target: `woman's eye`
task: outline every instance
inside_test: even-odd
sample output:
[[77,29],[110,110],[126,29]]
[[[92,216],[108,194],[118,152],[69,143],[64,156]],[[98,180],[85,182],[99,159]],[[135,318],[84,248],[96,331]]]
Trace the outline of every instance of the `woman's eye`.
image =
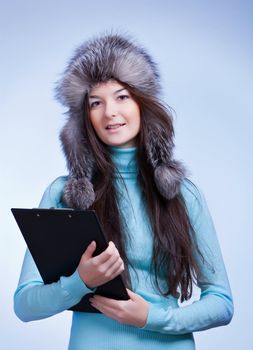
[[121,100],[129,99],[128,98],[130,97],[127,95],[121,95],[117,97]]
[[95,101],[90,104],[90,108],[98,107],[97,106],[101,103],[99,101]]

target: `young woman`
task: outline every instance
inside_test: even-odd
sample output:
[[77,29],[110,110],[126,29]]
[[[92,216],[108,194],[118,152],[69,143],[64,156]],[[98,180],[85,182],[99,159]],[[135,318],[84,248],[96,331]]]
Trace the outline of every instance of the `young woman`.
[[[69,207],[79,209],[95,208],[108,240],[108,248],[98,256],[93,256],[97,242],[92,242],[85,251],[74,274],[68,277],[62,276],[58,282],[45,285],[42,280],[29,251],[26,252],[18,287],[15,293],[15,311],[20,320],[27,321],[45,318],[65,310],[78,303],[85,294],[96,291],[97,287],[121,274],[128,289],[130,299],[126,301],[109,299],[95,294],[89,302],[102,313],[73,312],[73,317],[69,349],[73,350],[90,349],[150,349],[191,350],[195,348],[192,332],[229,324],[233,314],[233,304],[230,288],[215,231],[204,197],[186,176],[184,166],[173,158],[173,127],[171,114],[159,99],[160,88],[157,67],[147,52],[127,38],[117,35],[105,35],[86,42],[76,50],[57,87],[57,97],[68,109],[68,120],[61,133],[61,139],[70,175],[57,178],[46,190],[40,204],[41,208],[58,207]],[[200,288],[200,299],[182,308],[178,305],[191,297],[194,283]]]

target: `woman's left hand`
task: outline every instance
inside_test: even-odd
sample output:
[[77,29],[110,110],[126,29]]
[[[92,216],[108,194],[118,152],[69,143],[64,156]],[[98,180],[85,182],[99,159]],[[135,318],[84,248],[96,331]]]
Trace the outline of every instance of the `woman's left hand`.
[[127,289],[130,299],[125,301],[126,300],[117,300],[97,295],[95,295],[89,299],[92,306],[94,307],[102,313],[107,316],[122,323],[123,323],[142,328],[146,324],[148,313],[149,303],[137,294]]

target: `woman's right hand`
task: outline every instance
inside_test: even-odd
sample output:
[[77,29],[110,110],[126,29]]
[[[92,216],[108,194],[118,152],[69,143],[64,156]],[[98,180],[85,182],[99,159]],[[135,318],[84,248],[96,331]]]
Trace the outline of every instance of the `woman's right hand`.
[[95,251],[96,247],[96,242],[92,241],[83,254],[80,261],[77,269],[79,274],[81,278],[88,288],[92,289],[102,285],[111,280],[123,272],[124,268],[124,264],[114,243],[110,241],[107,249],[100,254],[94,257],[92,256]]

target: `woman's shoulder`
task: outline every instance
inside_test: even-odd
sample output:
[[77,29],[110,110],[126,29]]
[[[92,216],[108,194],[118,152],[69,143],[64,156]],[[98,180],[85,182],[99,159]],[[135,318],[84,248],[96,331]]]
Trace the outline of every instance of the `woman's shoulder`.
[[67,180],[68,180],[68,176],[60,176],[55,179],[49,184],[48,189],[49,187],[51,191],[56,192],[62,191],[64,187]]
[[197,211],[200,211],[205,205],[205,198],[202,190],[199,186],[194,183],[189,179],[185,178],[182,182],[180,188],[180,192],[184,200],[184,201],[189,213],[192,214]]
[[180,191],[183,196],[185,200],[192,201],[193,201],[200,197],[202,192],[200,189],[198,185],[197,185],[189,179],[187,178],[185,178],[181,183],[180,187]]
[[68,176],[60,176],[55,179],[49,184],[44,192],[43,196],[40,203],[40,207],[59,207],[63,206],[62,202],[61,202],[63,190],[66,182],[68,180]]

